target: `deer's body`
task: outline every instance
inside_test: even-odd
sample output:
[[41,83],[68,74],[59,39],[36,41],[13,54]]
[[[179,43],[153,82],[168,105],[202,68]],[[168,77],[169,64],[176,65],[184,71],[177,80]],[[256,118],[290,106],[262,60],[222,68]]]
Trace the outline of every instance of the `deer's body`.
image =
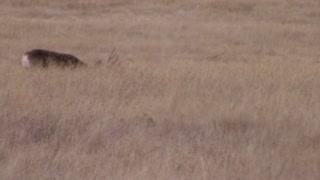
[[24,67],[48,67],[54,65],[52,66],[67,67],[72,67],[87,66],[82,62],[76,57],[72,55],[68,54],[61,53],[45,50],[39,49],[35,49],[28,52],[27,52],[23,55],[21,60]]

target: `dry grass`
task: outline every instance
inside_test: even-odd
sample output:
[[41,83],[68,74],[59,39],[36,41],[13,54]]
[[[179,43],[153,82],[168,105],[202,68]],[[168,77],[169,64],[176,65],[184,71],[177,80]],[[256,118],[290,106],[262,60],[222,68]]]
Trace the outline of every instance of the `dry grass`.
[[[320,3],[316,0],[303,1],[297,0],[284,1],[272,0],[198,0],[164,1],[94,0],[89,1],[79,0],[70,2],[42,0],[4,0],[0,6],[0,163],[1,179],[250,179],[254,180],[287,179],[320,179],[320,28]],[[77,70],[41,69],[26,70],[21,67],[19,59],[24,52],[34,48],[42,48],[74,54],[90,66],[98,59],[106,60],[112,48],[116,48],[120,58],[117,64],[111,65],[107,63],[98,68],[91,67]]]

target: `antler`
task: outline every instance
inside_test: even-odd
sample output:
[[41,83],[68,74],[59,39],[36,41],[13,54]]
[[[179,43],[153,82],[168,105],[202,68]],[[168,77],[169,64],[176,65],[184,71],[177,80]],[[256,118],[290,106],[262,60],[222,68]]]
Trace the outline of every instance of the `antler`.
[[119,56],[116,52],[115,54],[115,48],[113,48],[111,52],[107,61],[107,62],[111,64],[111,65],[116,63],[119,58]]

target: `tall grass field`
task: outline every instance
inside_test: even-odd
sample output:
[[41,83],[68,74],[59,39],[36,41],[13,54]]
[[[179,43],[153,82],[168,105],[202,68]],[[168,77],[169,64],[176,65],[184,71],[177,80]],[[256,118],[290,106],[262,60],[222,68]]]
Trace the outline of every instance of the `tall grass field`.
[[[0,6],[0,179],[7,180],[63,179],[175,180],[316,180],[320,179],[320,2],[316,0],[179,0],[76,0],[72,1],[30,0],[2,0]],[[26,52],[37,48],[72,54],[89,66],[80,69],[38,68],[24,68],[21,64],[21,57]],[[116,62],[110,63],[108,59],[113,48],[119,57]],[[95,65],[96,60],[103,61],[99,66]]]

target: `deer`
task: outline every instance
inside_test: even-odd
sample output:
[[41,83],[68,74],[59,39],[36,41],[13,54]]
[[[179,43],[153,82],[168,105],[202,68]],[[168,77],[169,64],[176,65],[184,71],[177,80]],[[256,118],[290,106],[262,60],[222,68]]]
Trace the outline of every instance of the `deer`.
[[[84,63],[79,59],[73,55],[64,53],[57,52],[41,49],[34,49],[32,50],[27,52],[21,57],[22,66],[26,68],[34,67],[38,67],[47,68],[50,66],[60,67],[64,68],[68,67],[73,68],[81,67],[85,67],[88,65]],[[119,56],[115,53],[115,49],[113,49],[107,61],[108,63],[112,64],[116,62],[118,60]],[[102,60],[98,60],[95,64],[97,66],[102,64]]]

